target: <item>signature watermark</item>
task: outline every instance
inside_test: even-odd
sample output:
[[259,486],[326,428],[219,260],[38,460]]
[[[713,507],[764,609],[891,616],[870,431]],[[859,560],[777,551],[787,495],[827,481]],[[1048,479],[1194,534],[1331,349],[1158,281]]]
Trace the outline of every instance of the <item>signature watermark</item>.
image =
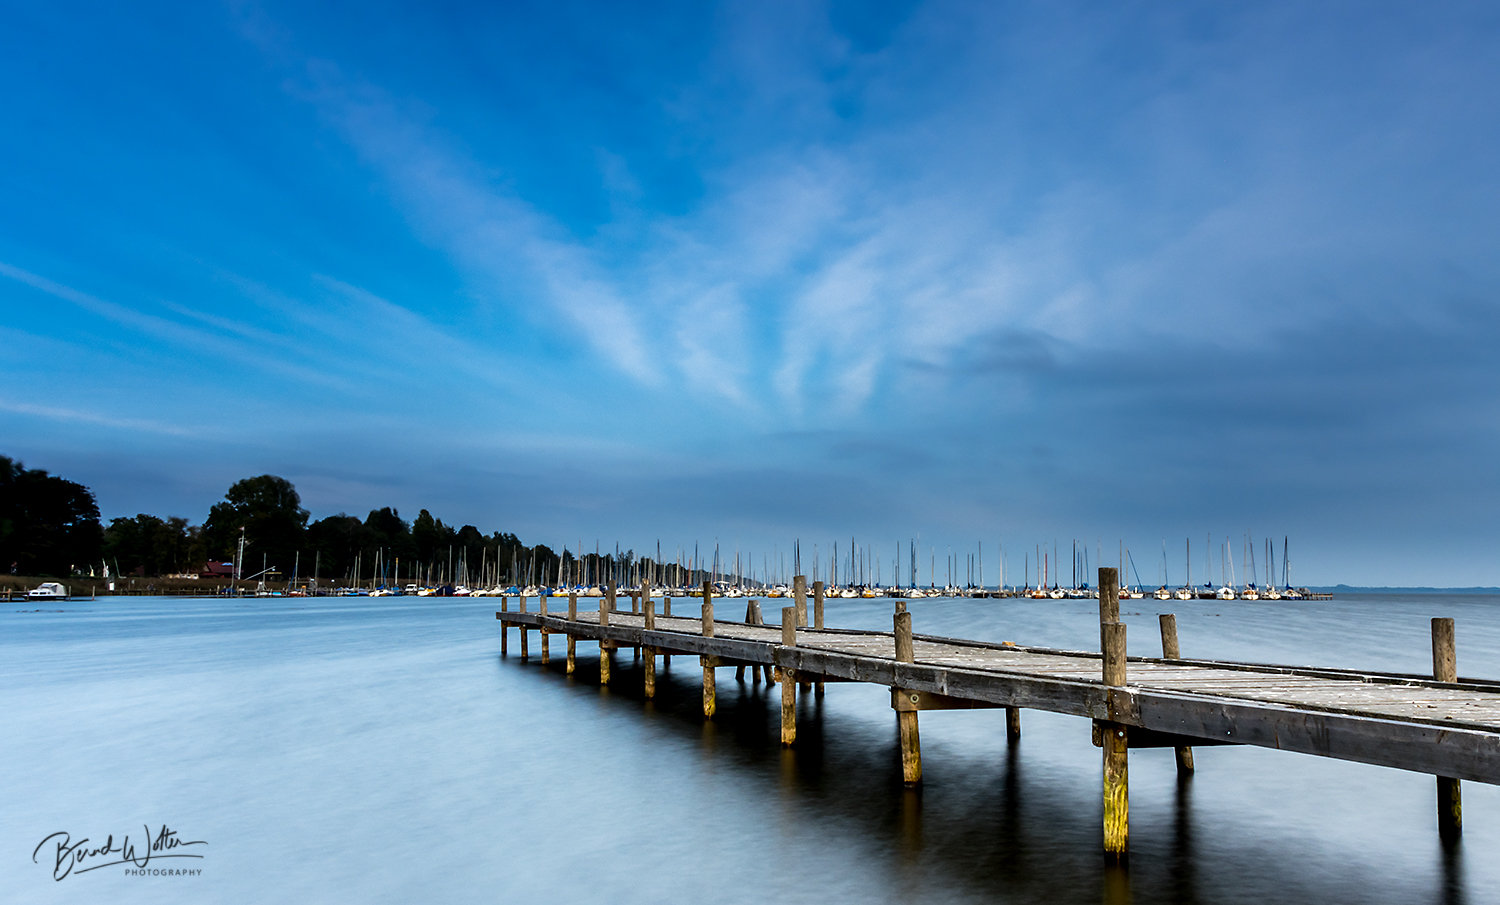
[[143,825],[145,842],[133,842],[128,834],[117,841],[112,833],[101,843],[95,843],[88,837],[73,841],[70,833],[61,831],[48,835],[33,850],[33,863],[47,863],[55,881],[105,868],[124,866],[126,876],[200,876],[203,868],[187,864],[150,866],[152,862],[164,859],[201,859],[205,856],[190,847],[207,845],[207,840],[188,840],[181,838],[178,832],[163,824],[154,834],[149,826]]

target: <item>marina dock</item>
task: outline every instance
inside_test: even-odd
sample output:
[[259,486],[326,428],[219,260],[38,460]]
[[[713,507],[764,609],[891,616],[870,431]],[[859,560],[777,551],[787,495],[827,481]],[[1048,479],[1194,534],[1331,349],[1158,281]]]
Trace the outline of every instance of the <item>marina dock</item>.
[[[824,625],[821,586],[796,581],[794,605],[782,609],[768,625],[757,600],[748,600],[743,620],[719,619],[710,587],[691,599],[701,614],[671,615],[672,599],[609,589],[595,611],[578,611],[578,598],[534,598],[539,610],[527,611],[527,598],[500,601],[501,653],[507,653],[509,627],[518,629],[522,657],[529,657],[530,632],[538,631],[543,663],[551,660],[550,636],[566,638],[567,671],[574,671],[577,639],[599,642],[601,682],[609,683],[612,651],[629,647],[643,654],[645,697],[654,696],[657,657],[696,656],[703,670],[703,713],[713,719],[717,669],[762,670],[781,686],[781,741],[796,744],[796,697],[830,683],[863,682],[890,687],[900,735],[903,778],[911,786],[923,781],[918,716],[923,710],[1005,708],[1010,738],[1019,739],[1023,709],[1043,710],[1093,720],[1093,743],[1102,749],[1103,849],[1108,859],[1123,863],[1129,854],[1128,753],[1131,748],[1174,747],[1179,771],[1193,771],[1193,746],[1253,745],[1436,775],[1438,832],[1446,842],[1459,838],[1462,824],[1460,780],[1500,784],[1500,682],[1458,677],[1453,620],[1433,619],[1433,676],[1193,659],[1179,651],[1174,616],[1161,615],[1161,638],[1135,639],[1135,656],[1127,652],[1126,628],[1119,620],[1118,578],[1115,569],[1100,569],[1100,651],[1069,651],[917,634],[903,600],[895,600],[891,632],[841,629]],[[548,611],[566,599],[566,612]],[[619,606],[628,593],[629,612]]]

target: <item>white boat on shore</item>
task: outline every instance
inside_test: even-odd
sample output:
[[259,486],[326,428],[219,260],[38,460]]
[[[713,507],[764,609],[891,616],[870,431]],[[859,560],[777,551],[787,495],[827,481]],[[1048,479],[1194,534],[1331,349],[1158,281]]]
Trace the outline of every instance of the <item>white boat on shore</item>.
[[36,588],[26,594],[28,600],[67,600],[69,596],[67,588],[58,582],[43,582]]

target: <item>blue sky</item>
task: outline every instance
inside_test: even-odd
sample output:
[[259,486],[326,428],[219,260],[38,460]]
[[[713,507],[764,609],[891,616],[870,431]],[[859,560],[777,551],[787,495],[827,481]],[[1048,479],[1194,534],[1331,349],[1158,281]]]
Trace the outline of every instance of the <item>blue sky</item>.
[[783,546],[855,536],[890,550],[918,533],[939,552],[983,541],[993,582],[997,542],[1018,552],[1049,540],[1130,545],[1152,576],[1163,536],[1176,561],[1184,537],[1290,536],[1299,583],[1500,585],[1499,182],[1500,13],[1490,4],[883,3],[700,4],[8,4],[0,31],[0,312],[0,451],[92,486],[107,517],[146,512],[200,519],[234,479],[267,471],[293,479],[315,516],[392,505],[552,544]]

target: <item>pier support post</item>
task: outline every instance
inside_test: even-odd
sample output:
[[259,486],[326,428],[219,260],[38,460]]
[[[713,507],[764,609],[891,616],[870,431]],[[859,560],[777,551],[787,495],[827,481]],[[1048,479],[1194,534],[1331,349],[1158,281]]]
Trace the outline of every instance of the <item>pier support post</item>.
[[1007,737],[1008,741],[1013,742],[1018,741],[1021,736],[1021,719],[1019,707],[1006,707],[1007,727]]
[[[502,656],[506,656],[508,652],[508,624],[502,618],[501,623],[501,642],[500,651]],[[501,613],[508,612],[508,597],[502,596],[500,601]]]
[[[706,664],[710,662],[705,658],[699,658],[703,664],[703,711],[705,719],[713,719],[716,710],[715,667]],[[709,638],[714,637],[714,619],[712,589],[711,581],[705,580],[702,584],[702,636]]]
[[[1160,614],[1159,619],[1164,659],[1181,659],[1175,618],[1175,614]],[[1174,748],[1177,770],[1179,774],[1191,773],[1195,770],[1193,750],[1190,746],[1178,746]]]
[[[570,633],[567,638],[566,674],[570,675],[574,674],[576,666],[576,638]],[[570,592],[568,600],[568,618],[570,622],[577,621],[577,592]]]
[[[813,587],[813,627],[817,630],[822,630],[824,626],[824,611],[825,583],[821,581],[815,581]],[[816,697],[821,698],[824,693],[824,682],[820,679],[816,684]]]
[[[549,664],[550,658],[550,641],[548,632],[544,629],[539,630],[539,637],[541,648],[541,664],[545,666]],[[542,617],[546,617],[548,613],[547,606],[548,596],[539,596],[539,612]]]
[[[599,643],[600,665],[600,682],[601,686],[608,684],[610,680],[611,652],[608,640],[601,639]],[[600,625],[605,626],[609,625],[610,605],[614,589],[612,580],[606,597],[601,600],[598,616]]]
[[[747,606],[747,622],[754,625],[765,625],[760,600],[751,598]],[[763,674],[765,683],[769,686],[772,682],[772,667],[768,665],[763,666],[757,665],[751,665],[752,682],[760,682]]]
[[[649,597],[649,590],[643,578],[640,588],[636,592],[632,592],[632,613],[638,615],[642,613],[645,604]],[[643,652],[640,646],[636,646],[633,652],[634,660],[639,661]]]
[[[671,598],[668,596],[663,596],[663,616],[670,618],[672,615]],[[662,655],[662,664],[664,669],[670,665],[671,655],[665,652]]]
[[[520,656],[523,661],[528,660],[528,629],[525,624],[518,625],[520,644]],[[519,599],[519,612],[523,613],[527,612],[526,607],[526,597],[522,595]]]
[[[1103,841],[1106,860],[1112,863],[1123,864],[1128,860],[1129,844],[1128,794],[1128,726],[1112,721],[1103,721],[1101,728],[1103,757]],[[1099,568],[1101,629],[1102,677],[1107,693],[1112,689],[1126,685],[1126,627],[1118,621],[1118,570],[1113,568]]]
[[[917,712],[913,710],[898,710],[897,714],[903,778],[904,783],[908,786],[914,786],[922,782],[922,770]],[[898,663],[914,663],[914,645],[910,612],[905,611],[904,605],[899,605],[900,611],[893,616],[895,648],[895,658]]]
[[[1099,601],[1100,625],[1119,622],[1119,597],[1118,570],[1113,568],[1100,568],[1099,573]],[[1106,586],[1106,578],[1112,579]]]
[[[648,699],[654,698],[656,690],[656,677],[655,668],[656,652],[654,647],[647,646],[642,649],[645,655],[644,670],[644,697]],[[645,631],[655,631],[655,603],[647,597],[643,604],[644,626]]]
[[[1455,842],[1462,834],[1462,814],[1460,780],[1451,777],[1437,776],[1437,792],[1438,822],[1440,838],[1445,843]],[[1450,618],[1433,618],[1431,622],[1434,677],[1439,682],[1457,682],[1455,621]]]
[[[796,741],[796,676],[794,670],[783,668],[781,672],[781,742],[783,746],[792,746]],[[795,607],[782,608],[782,644],[786,647],[796,647],[796,640],[797,619]]]
[[[806,628],[808,624],[807,585],[805,575],[795,575],[793,581],[793,589],[794,607],[796,611],[798,628]],[[807,692],[811,687],[811,682],[802,679],[799,683],[802,690]]]
[[[757,608],[757,601],[751,597],[747,602],[745,616],[743,621],[748,625],[752,625],[756,624],[755,618],[755,612]],[[745,667],[743,663],[736,667],[735,677],[737,682],[743,682],[745,675]],[[758,667],[752,666],[752,681],[758,681],[759,675]]]

